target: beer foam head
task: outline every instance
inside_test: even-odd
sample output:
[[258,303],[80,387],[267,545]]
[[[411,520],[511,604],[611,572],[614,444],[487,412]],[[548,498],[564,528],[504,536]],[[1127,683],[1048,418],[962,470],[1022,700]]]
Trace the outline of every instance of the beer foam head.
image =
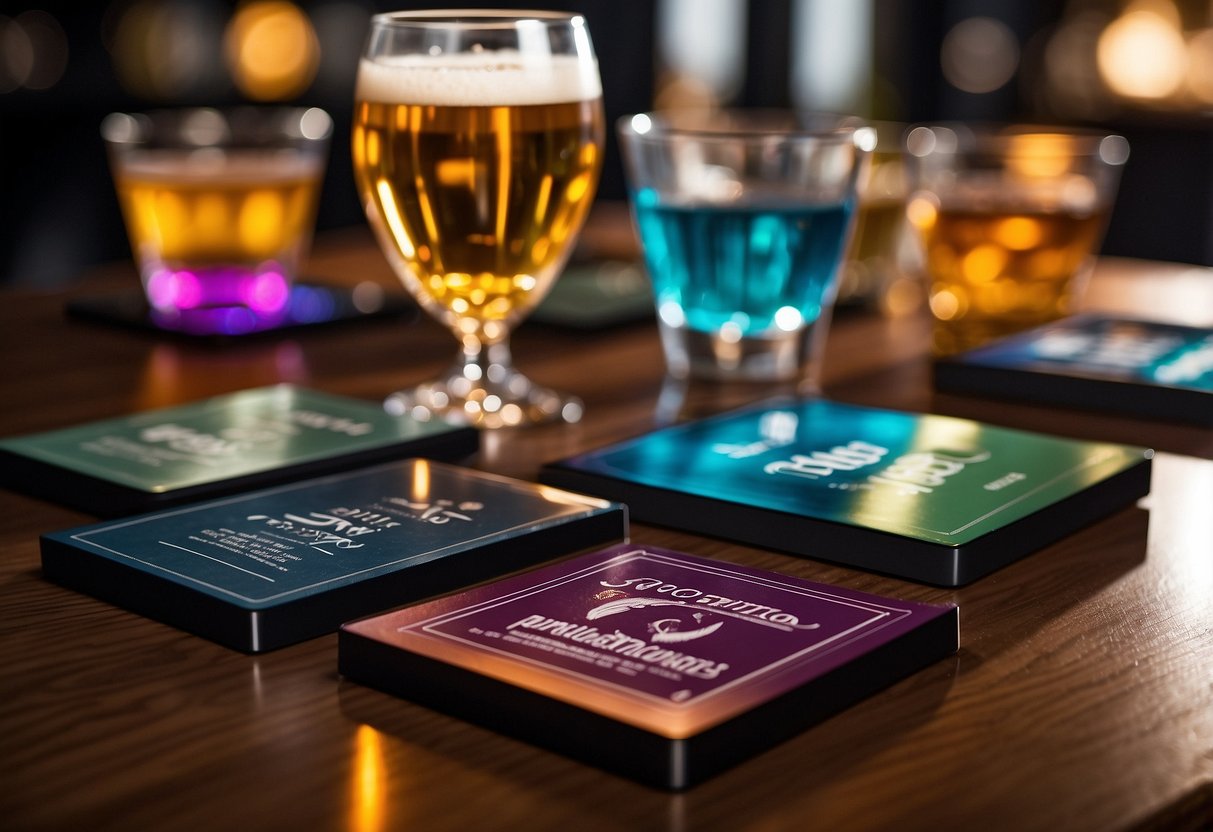
[[553,104],[598,99],[602,94],[596,61],[586,61],[571,55],[523,55],[516,52],[497,51],[436,56],[412,55],[363,59],[360,64],[356,94],[359,100],[399,104],[446,106],[511,106]]

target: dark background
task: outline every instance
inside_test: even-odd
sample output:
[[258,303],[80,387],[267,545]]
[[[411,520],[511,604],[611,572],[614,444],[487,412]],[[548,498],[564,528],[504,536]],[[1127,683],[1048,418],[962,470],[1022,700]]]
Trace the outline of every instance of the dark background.
[[[1118,13],[1120,3],[993,0],[873,0],[873,91],[862,115],[909,122],[945,119],[1058,122],[1093,125],[1123,133],[1133,149],[1103,249],[1105,253],[1213,265],[1213,115],[1197,106],[1165,109],[1104,105],[1094,116],[1040,105],[1041,42],[1068,15],[1089,6],[1106,15]],[[74,280],[89,264],[130,256],[97,129],[108,112],[169,106],[234,104],[247,101],[222,71],[222,55],[204,56],[198,78],[169,98],[134,91],[115,71],[114,22],[138,3],[121,0],[91,5],[50,1],[37,6],[60,26],[69,52],[60,79],[50,88],[0,90],[0,282],[58,286]],[[298,2],[314,20],[323,51],[318,76],[306,90],[288,100],[327,108],[338,124],[317,225],[322,230],[364,223],[354,191],[348,145],[354,71],[369,17],[373,12],[431,4],[354,2]],[[657,4],[635,0],[582,0],[538,5],[581,11],[589,21],[602,72],[608,123],[626,113],[652,108],[661,68],[655,55]],[[983,94],[965,93],[948,83],[940,67],[940,47],[955,22],[976,15],[1001,20],[1014,34],[1023,56],[1016,76],[1001,88]],[[790,104],[788,79],[790,3],[779,0],[752,0],[748,7],[746,76],[732,105],[777,106]],[[239,4],[217,0],[168,0],[194,15],[173,49],[207,49]],[[616,145],[611,135],[599,199],[623,199],[624,190]],[[19,19],[34,6],[0,6],[0,23]],[[485,3],[494,6],[532,7],[537,4]],[[0,61],[6,45],[0,31]]]

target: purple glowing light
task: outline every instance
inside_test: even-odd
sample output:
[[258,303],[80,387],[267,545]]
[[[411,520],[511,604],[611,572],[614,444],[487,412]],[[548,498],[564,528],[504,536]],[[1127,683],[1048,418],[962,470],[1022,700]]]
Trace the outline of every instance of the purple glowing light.
[[270,261],[254,267],[224,264],[186,269],[161,265],[146,279],[146,294],[153,311],[153,321],[162,328],[197,334],[237,335],[281,326],[288,317],[292,288],[281,264]]
[[204,295],[203,287],[198,276],[189,270],[173,270],[162,268],[156,270],[147,281],[147,294],[149,302],[156,309],[167,312],[177,310],[195,308],[202,303]]
[[248,307],[257,312],[263,314],[278,312],[284,309],[290,298],[290,288],[288,280],[280,271],[271,269],[255,274],[244,286],[244,296]]

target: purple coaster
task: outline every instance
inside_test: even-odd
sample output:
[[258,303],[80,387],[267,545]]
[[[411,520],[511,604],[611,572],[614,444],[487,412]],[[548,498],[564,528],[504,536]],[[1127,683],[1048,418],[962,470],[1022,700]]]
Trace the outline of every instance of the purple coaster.
[[[681,789],[958,649],[957,607],[899,601],[665,550],[625,544],[343,627],[339,648],[342,674],[657,785]],[[587,741],[571,742],[558,725],[567,718],[572,734],[611,733],[607,749]]]

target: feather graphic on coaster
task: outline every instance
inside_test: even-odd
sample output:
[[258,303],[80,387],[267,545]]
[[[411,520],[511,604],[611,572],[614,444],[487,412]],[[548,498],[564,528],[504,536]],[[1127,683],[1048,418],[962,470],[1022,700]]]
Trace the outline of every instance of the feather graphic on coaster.
[[629,609],[637,609],[650,606],[658,606],[669,605],[686,606],[683,601],[652,598],[625,598],[607,602],[592,609],[585,615],[588,621],[624,612]]
[[650,628],[654,633],[651,638],[652,642],[667,643],[679,643],[693,640],[709,635],[718,630],[724,622],[718,622],[693,630],[679,632],[676,628],[681,622],[676,619],[663,619],[650,624]]
[[[662,619],[649,624],[649,630],[653,632],[652,641],[662,643],[677,643],[693,640],[713,633],[722,626],[724,622],[718,622],[695,630],[677,631],[677,626],[682,623],[677,619]],[[652,598],[625,598],[610,601],[592,609],[585,615],[588,621],[624,612],[628,610],[656,606],[687,606],[683,601]],[[701,614],[694,614],[697,621],[703,620]]]

